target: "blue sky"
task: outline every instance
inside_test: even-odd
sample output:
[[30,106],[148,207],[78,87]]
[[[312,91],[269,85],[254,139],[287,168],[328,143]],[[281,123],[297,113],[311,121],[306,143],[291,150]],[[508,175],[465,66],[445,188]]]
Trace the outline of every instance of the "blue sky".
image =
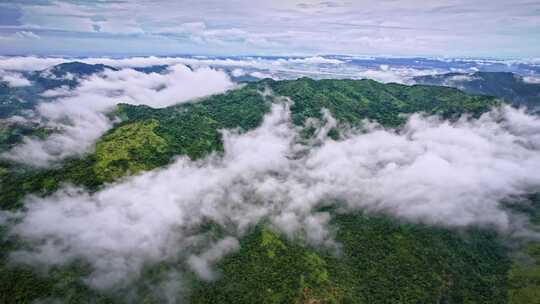
[[226,55],[298,55],[331,54],[396,56],[496,57],[507,58],[540,57],[540,1],[522,0],[461,0],[419,1],[415,0],[339,1],[282,0],[272,1],[242,0],[175,1],[137,0],[100,1],[94,0],[0,0],[0,54],[75,55],[160,55],[183,54]]

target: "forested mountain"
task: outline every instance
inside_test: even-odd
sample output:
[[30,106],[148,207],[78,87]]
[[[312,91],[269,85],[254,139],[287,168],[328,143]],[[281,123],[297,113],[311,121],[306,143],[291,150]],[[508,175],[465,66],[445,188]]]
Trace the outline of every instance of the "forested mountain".
[[[329,225],[335,230],[335,240],[339,245],[337,250],[314,245],[301,238],[291,238],[264,222],[248,227],[240,240],[240,248],[217,262],[218,278],[208,281],[202,280],[177,260],[148,264],[131,284],[112,291],[101,291],[89,288],[84,279],[93,269],[86,260],[75,259],[68,265],[55,265],[44,274],[41,269],[10,264],[9,253],[29,245],[8,233],[8,228],[1,227],[0,269],[0,303],[29,303],[40,298],[56,299],[68,303],[160,303],[165,301],[162,294],[155,294],[152,284],[164,281],[171,269],[182,269],[186,292],[182,299],[190,303],[537,303],[540,299],[540,244],[526,241],[506,242],[503,234],[487,227],[450,228],[395,218],[383,212],[345,212],[336,202],[328,201],[321,205],[317,213],[330,215]],[[2,161],[0,171],[0,208],[5,211],[25,210],[24,196],[46,197],[67,184],[79,186],[92,193],[124,178],[168,165],[181,155],[199,161],[213,153],[224,154],[223,130],[245,133],[260,126],[274,104],[290,103],[291,122],[298,129],[302,140],[312,140],[316,131],[311,122],[324,120],[325,110],[337,121],[327,135],[338,142],[350,131],[370,121],[380,124],[383,129],[398,132],[407,121],[407,114],[422,113],[455,122],[466,113],[472,121],[503,102],[493,97],[467,94],[455,88],[424,85],[383,84],[372,80],[316,80],[301,78],[296,80],[276,81],[269,79],[248,83],[229,91],[187,103],[161,108],[123,104],[107,115],[117,118],[113,127],[97,141],[94,149],[83,156],[65,159],[45,168],[38,168],[6,160]],[[58,79],[79,71],[84,75],[102,72],[107,66],[89,66],[75,63],[55,67],[49,71]],[[475,93],[488,93],[520,102],[535,103],[530,95],[519,101],[509,93],[500,93],[483,89],[489,75],[477,74],[481,79],[461,89]],[[197,228],[212,241],[218,241],[226,234],[228,226],[208,220]],[[525,208],[514,211],[539,223],[540,219],[540,199],[531,194]],[[39,72],[30,79],[41,86],[39,92],[61,85],[76,86],[71,80],[44,80]],[[442,85],[444,78],[426,77],[416,81]]]
[[[291,107],[292,122],[301,127],[310,118],[321,118],[323,108],[327,109],[341,124],[355,126],[365,119],[373,120],[386,127],[398,127],[407,119],[400,114],[420,112],[440,115],[445,118],[454,119],[467,112],[477,117],[499,103],[495,98],[467,95],[454,88],[423,86],[409,86],[394,84],[385,85],[371,80],[314,80],[307,78],[287,81],[264,80],[260,82],[247,84],[243,88],[223,94],[210,97],[198,102],[158,109],[145,106],[119,105],[116,114],[123,120],[97,142],[95,151],[84,158],[69,160],[54,170],[13,170],[13,174],[5,175],[6,184],[0,200],[5,208],[17,205],[18,198],[28,192],[50,193],[62,182],[67,181],[92,188],[120,177],[165,165],[176,155],[187,155],[193,159],[198,159],[214,151],[223,151],[220,130],[240,128],[245,131],[255,128],[262,122],[263,117],[270,109],[271,101],[259,92],[270,89],[279,96],[290,97],[294,102]],[[335,129],[334,136],[339,137],[339,132]]]

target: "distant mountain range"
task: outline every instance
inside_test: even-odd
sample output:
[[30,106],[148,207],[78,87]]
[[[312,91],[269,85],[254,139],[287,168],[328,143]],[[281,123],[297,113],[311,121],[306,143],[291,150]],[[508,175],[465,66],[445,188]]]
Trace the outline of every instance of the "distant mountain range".
[[490,95],[498,97],[517,106],[525,106],[532,110],[537,110],[540,106],[540,83],[531,83],[526,81],[524,77],[508,72],[477,72],[473,73],[451,73],[436,75],[431,75],[415,77],[414,81],[419,84],[455,87],[467,93],[482,95]]

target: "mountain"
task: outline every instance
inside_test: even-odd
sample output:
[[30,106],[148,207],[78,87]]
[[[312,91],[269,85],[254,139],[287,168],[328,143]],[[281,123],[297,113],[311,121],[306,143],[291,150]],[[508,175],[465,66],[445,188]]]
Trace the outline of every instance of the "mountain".
[[88,76],[105,71],[107,69],[115,71],[119,70],[113,67],[102,64],[88,64],[81,62],[75,61],[73,62],[63,63],[52,67],[52,68],[37,72],[31,73],[33,75],[40,75],[47,74],[52,75],[57,78],[63,78],[71,74],[80,77]]
[[[514,260],[511,252],[494,230],[474,227],[457,230],[397,220],[387,215],[360,212],[347,214],[329,202],[318,211],[332,215],[330,223],[336,230],[335,240],[341,244],[338,253],[315,247],[304,241],[292,239],[272,229],[264,223],[248,229],[240,241],[240,250],[225,257],[217,265],[220,274],[215,280],[202,281],[192,273],[182,278],[183,289],[190,290],[185,302],[198,303],[514,303],[523,303],[534,298],[540,271],[538,265],[527,266]],[[296,80],[276,81],[269,79],[248,83],[239,88],[193,102],[157,109],[146,106],[122,104],[110,115],[119,117],[120,121],[98,140],[93,151],[80,158],[67,159],[50,168],[32,168],[4,161],[0,171],[0,208],[4,210],[21,210],[23,195],[32,194],[42,197],[49,195],[66,183],[76,185],[93,192],[127,176],[165,166],[181,155],[197,160],[224,151],[223,130],[238,130],[244,132],[257,128],[274,103],[290,98],[291,120],[305,138],[314,137],[314,130],[309,127],[309,122],[323,117],[323,109],[327,109],[338,123],[328,134],[337,141],[343,136],[342,130],[359,126],[367,119],[374,121],[389,129],[398,130],[407,119],[402,115],[420,112],[437,115],[453,121],[465,113],[478,117],[501,102],[492,97],[466,94],[458,89],[440,86],[385,84],[370,80],[317,80],[302,78]],[[159,303],[166,300],[153,292],[154,286],[147,282],[159,282],[173,269],[186,267],[174,260],[147,266],[133,285],[116,292],[103,292],[89,288],[82,278],[89,273],[91,266],[77,259],[67,266],[56,266],[45,276],[26,266],[11,266],[8,262],[8,253],[25,245],[2,229],[0,233],[0,301],[7,303],[16,298],[18,303],[29,303],[44,295],[63,302],[82,303],[126,303],[130,299],[143,303]],[[199,230],[213,240],[219,240],[224,234],[224,226],[210,220],[202,223]],[[525,210],[530,216],[540,218],[540,198],[531,197],[531,210]],[[540,260],[536,244],[526,248],[532,259]]]
[[82,78],[108,70],[118,70],[115,68],[100,64],[87,64],[79,62],[70,62],[57,65],[51,68],[40,71],[27,72],[21,75],[30,81],[32,85],[21,87],[11,87],[6,83],[0,81],[0,118],[6,118],[11,116],[20,114],[24,111],[33,109],[38,102],[42,101],[47,101],[48,99],[40,95],[48,90],[53,90],[64,86],[71,89],[75,88],[80,82]]
[[62,63],[51,68],[35,72],[31,72],[26,75],[27,78],[40,88],[40,91],[55,89],[64,86],[66,86],[72,89],[77,86],[82,78],[95,74],[103,72],[108,69],[109,70],[117,71],[117,69],[112,67],[101,64],[88,64],[74,61],[76,62]]
[[[223,151],[220,130],[240,128],[245,131],[256,128],[262,121],[263,117],[270,109],[270,102],[258,92],[269,88],[276,94],[289,97],[295,102],[291,107],[292,122],[301,127],[309,118],[322,118],[322,109],[327,108],[340,124],[353,126],[358,125],[365,119],[370,119],[388,127],[398,127],[407,119],[401,114],[420,112],[440,115],[449,119],[457,118],[464,113],[470,113],[476,117],[498,103],[494,98],[481,96],[470,96],[454,88],[414,85],[384,84],[371,80],[313,80],[306,77],[297,80],[285,81],[275,81],[268,79],[254,83],[250,83],[239,89],[210,97],[198,102],[157,109],[146,106],[120,105],[116,114],[122,118],[122,123],[117,125],[98,141],[95,152],[84,159],[69,162],[61,171],[48,171],[44,177],[48,177],[55,172],[59,175],[56,180],[45,183],[49,187],[56,186],[64,180],[77,184],[93,187],[123,176],[129,172],[134,173],[155,168],[166,164],[177,155],[186,155],[193,159],[198,159],[214,151]],[[17,202],[5,196],[11,194],[22,195],[25,191],[18,186],[23,183],[35,191],[43,182],[19,182],[14,175],[11,179],[15,188],[12,193],[6,184],[1,199],[3,206],[10,206]],[[157,136],[165,141],[163,149],[156,149],[151,145],[136,145],[137,136]],[[124,132],[129,132],[128,142],[121,145],[115,145],[116,138],[126,138]],[[117,149],[129,149],[130,153],[126,153]],[[339,131],[334,131],[334,136],[339,137]],[[39,178],[26,176],[25,178]]]
[[132,68],[135,70],[140,72],[149,74],[150,73],[162,73],[166,71],[170,67],[167,65],[152,65],[154,66],[142,67],[138,67]]
[[522,76],[509,72],[476,72],[474,73],[451,73],[435,75],[419,76],[414,78],[414,81],[419,84],[445,86],[454,87],[471,94],[478,94],[495,96],[503,99],[517,106],[525,106],[532,110],[540,108],[540,84],[527,82]]
[[[25,112],[33,110],[39,102],[46,102],[51,99],[41,95],[46,91],[64,87],[72,89],[79,85],[82,78],[109,70],[115,71],[118,69],[101,64],[87,64],[79,62],[70,62],[57,65],[51,68],[40,71],[36,71],[24,73],[21,76],[31,81],[31,86],[15,87],[11,87],[8,83],[0,81],[0,119],[8,118],[16,115],[24,115]],[[12,122],[8,123],[0,122],[0,151],[5,151],[22,140],[23,136],[36,136],[40,137],[52,131],[41,128],[36,128],[33,124]]]

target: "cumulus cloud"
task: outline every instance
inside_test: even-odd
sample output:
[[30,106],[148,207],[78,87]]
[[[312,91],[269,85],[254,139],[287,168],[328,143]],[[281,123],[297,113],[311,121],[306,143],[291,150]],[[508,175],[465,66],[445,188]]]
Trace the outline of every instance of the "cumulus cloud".
[[419,76],[430,75],[439,73],[442,71],[435,69],[420,69],[405,67],[395,67],[383,64],[376,68],[365,69],[358,72],[357,77],[371,79],[381,82],[386,83],[392,83],[413,84],[413,77]]
[[[493,110],[476,120],[465,117],[456,122],[443,121],[437,117],[412,116],[401,130],[388,130],[371,123],[356,131],[349,131],[341,141],[334,141],[325,135],[334,122],[327,111],[315,145],[299,143],[296,129],[291,123],[287,104],[275,104],[260,127],[244,134],[224,132],[225,154],[197,161],[181,158],[166,168],[144,173],[113,185],[93,194],[68,187],[46,198],[30,197],[26,200],[26,211],[10,231],[33,244],[33,250],[16,251],[11,257],[16,261],[49,265],[65,263],[77,257],[83,257],[92,263],[94,271],[88,279],[89,284],[98,287],[108,287],[128,281],[139,274],[143,264],[178,259],[185,261],[192,270],[204,279],[216,278],[211,266],[222,256],[238,248],[237,239],[251,227],[264,219],[291,237],[300,236],[315,244],[333,247],[332,230],[328,225],[331,214],[315,212],[322,205],[333,201],[343,210],[365,210],[384,213],[414,221],[456,227],[479,225],[494,227],[503,232],[512,233],[514,221],[513,214],[499,204],[504,200],[511,200],[540,189],[540,119],[509,107]],[[208,220],[227,228],[225,238],[214,243],[206,243],[197,228]],[[201,252],[193,249],[202,244],[205,249]]]
[[62,88],[42,93],[44,97],[57,98],[53,102],[41,103],[36,110],[38,116],[45,120],[47,126],[61,130],[61,132],[50,135],[47,139],[25,138],[23,143],[2,155],[3,158],[36,166],[44,166],[56,160],[86,152],[103,133],[110,128],[112,123],[106,115],[110,111],[119,103],[125,103],[138,105],[143,104],[155,107],[163,107],[178,103],[185,102],[195,98],[225,91],[234,86],[225,72],[209,68],[201,68],[193,70],[183,65],[175,65],[170,67],[167,73],[160,74],[154,73],[144,73],[129,69],[123,69],[118,71],[106,70],[102,73],[83,79],[78,87],[73,90]]
[[30,86],[31,82],[23,76],[21,74],[17,73],[6,72],[0,71],[0,81],[6,82],[10,87],[19,87]]
[[239,68],[236,68],[231,71],[231,75],[234,77],[250,76],[258,79],[271,78],[276,80],[280,79],[277,77],[269,73],[266,73],[258,71],[247,71],[243,69]]
[[32,56],[26,57],[15,56],[13,57],[0,57],[0,69],[5,70],[29,71],[42,70],[58,64],[64,63],[70,61],[62,58],[44,58]]
[[447,80],[449,83],[456,82],[468,82],[478,79],[472,74],[464,74],[462,75],[455,75],[448,78]]
[[338,59],[325,58],[320,56],[313,56],[315,57],[297,58],[288,59],[285,61],[294,63],[311,64],[342,64],[346,62]]
[[453,124],[434,118],[424,118],[414,114],[400,133],[376,130],[338,142],[327,144],[311,155],[307,162],[311,178],[323,182],[316,187],[324,197],[343,199],[351,206],[386,212],[407,218],[438,224],[461,226],[476,224],[494,225],[503,230],[509,229],[511,224],[509,214],[498,206],[501,200],[537,190],[540,185],[540,175],[535,173],[537,168],[540,120],[508,107],[485,115],[479,120],[461,120]]
[[527,77],[523,77],[523,81],[527,83],[536,84],[540,84],[540,77],[538,76],[525,76]]

